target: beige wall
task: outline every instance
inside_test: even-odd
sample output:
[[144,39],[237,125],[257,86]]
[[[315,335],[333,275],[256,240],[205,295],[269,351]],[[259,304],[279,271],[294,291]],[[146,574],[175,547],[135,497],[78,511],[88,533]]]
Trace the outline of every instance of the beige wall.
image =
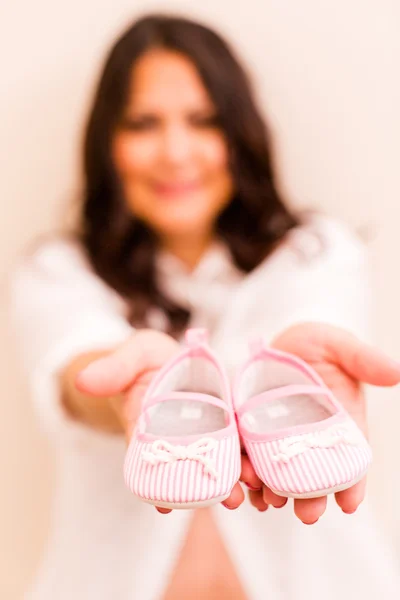
[[[179,4],[168,2],[168,7],[179,7],[220,27],[241,51],[257,77],[260,94],[275,134],[278,167],[284,189],[294,204],[317,206],[374,235],[369,247],[376,295],[374,318],[375,340],[400,360],[399,318],[400,288],[397,278],[400,179],[398,162],[400,133],[399,35],[400,8],[396,0],[305,0],[298,2],[255,0],[235,4],[229,0],[213,0],[212,8],[192,9],[199,1],[188,0]],[[0,154],[1,162],[0,195],[2,206],[0,245],[0,273],[4,277],[17,253],[33,236],[57,225],[77,187],[77,149],[88,96],[102,56],[112,38],[140,8],[165,7],[147,0],[94,0],[61,2],[38,0],[4,3],[0,11],[1,35]],[[0,452],[2,486],[0,501],[0,598],[18,600],[37,563],[47,530],[53,472],[46,442],[41,436],[24,389],[8,351],[9,338],[2,306],[1,379],[3,383]],[[400,494],[400,470],[395,457],[400,453],[388,434],[396,434],[400,410],[400,394],[397,390],[372,392],[377,458],[370,488],[376,507],[381,507],[382,521],[400,550],[400,530],[395,525]]]

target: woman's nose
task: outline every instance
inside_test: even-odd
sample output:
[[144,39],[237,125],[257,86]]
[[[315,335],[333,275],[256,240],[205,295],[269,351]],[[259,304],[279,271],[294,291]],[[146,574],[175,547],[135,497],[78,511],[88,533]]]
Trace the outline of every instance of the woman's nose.
[[164,159],[167,162],[171,165],[180,165],[184,163],[189,159],[190,159],[193,151],[193,137],[186,127],[180,126],[172,126],[165,127],[163,132],[161,146],[161,152]]

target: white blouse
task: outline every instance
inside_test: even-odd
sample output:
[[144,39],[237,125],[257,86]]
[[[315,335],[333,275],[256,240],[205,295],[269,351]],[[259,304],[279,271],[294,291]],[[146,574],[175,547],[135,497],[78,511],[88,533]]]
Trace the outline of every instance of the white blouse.
[[[111,347],[131,334],[125,302],[95,275],[77,242],[59,238],[46,242],[31,256],[21,260],[11,278],[11,307],[18,347],[42,427],[51,438],[57,463],[57,483],[54,495],[51,530],[43,560],[32,589],[25,597],[29,600],[160,600],[176,562],[191,519],[191,511],[175,511],[166,517],[157,513],[154,508],[136,499],[125,487],[122,474],[125,444],[122,436],[97,432],[71,419],[62,407],[56,374],[78,354],[92,349]],[[365,338],[369,297],[364,246],[344,227],[331,219],[314,215],[307,225],[294,229],[278,250],[247,276],[236,269],[224,244],[214,244],[193,272],[189,273],[178,259],[163,252],[157,258],[157,278],[164,292],[192,311],[190,326],[208,327],[211,343],[231,373],[246,357],[248,339],[262,332],[268,340],[295,322],[307,320],[328,322],[351,330]],[[295,518],[291,507],[261,514],[246,501],[236,512],[217,506],[213,508],[218,527],[250,600],[304,600],[357,600],[398,599],[400,595],[399,569],[371,519],[366,503],[352,516],[344,515],[330,497],[327,512],[315,526],[307,527]],[[165,322],[162,314],[154,310],[151,315],[151,327],[163,329]]]

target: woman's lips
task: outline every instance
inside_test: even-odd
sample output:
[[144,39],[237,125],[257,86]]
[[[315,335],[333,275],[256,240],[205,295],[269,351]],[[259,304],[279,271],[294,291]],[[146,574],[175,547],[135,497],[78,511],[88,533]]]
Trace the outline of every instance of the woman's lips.
[[160,195],[168,197],[171,196],[184,195],[198,190],[200,186],[200,182],[180,182],[178,183],[154,183],[153,188],[156,193]]

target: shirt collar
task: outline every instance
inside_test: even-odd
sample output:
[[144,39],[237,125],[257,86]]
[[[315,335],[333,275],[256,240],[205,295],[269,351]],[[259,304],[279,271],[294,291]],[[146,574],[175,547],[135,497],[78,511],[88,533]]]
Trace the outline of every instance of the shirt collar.
[[233,262],[230,250],[222,240],[216,240],[207,249],[194,269],[190,270],[180,259],[165,250],[159,250],[156,256],[156,278],[160,289],[168,297],[182,305],[192,308],[198,305],[205,305],[208,301],[212,302],[216,292],[220,293],[226,293],[242,279],[243,275]]
[[220,240],[215,240],[204,253],[194,269],[190,270],[181,259],[166,250],[159,250],[156,256],[156,275],[161,279],[173,277],[173,275],[192,280],[212,280],[224,275],[229,271],[235,270],[231,254],[225,243]]

